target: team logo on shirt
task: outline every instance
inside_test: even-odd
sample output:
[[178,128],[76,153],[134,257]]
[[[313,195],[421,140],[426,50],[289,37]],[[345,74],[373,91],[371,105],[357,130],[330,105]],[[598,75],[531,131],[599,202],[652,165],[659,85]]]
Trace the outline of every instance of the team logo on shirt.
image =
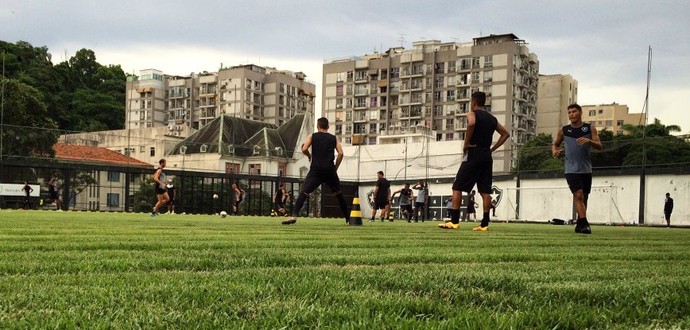
[[583,126],[582,129],[583,132],[587,132],[588,131],[588,127],[587,126]]

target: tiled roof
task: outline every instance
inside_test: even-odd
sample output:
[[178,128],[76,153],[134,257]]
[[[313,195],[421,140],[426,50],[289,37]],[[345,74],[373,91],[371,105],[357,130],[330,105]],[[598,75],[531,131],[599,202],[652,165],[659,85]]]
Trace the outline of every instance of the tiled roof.
[[126,165],[140,167],[152,167],[152,165],[135,159],[114,151],[105,148],[71,144],[61,143],[57,143],[52,147],[55,151],[55,158],[57,159],[75,161],[80,161],[92,163],[101,163],[119,165]]

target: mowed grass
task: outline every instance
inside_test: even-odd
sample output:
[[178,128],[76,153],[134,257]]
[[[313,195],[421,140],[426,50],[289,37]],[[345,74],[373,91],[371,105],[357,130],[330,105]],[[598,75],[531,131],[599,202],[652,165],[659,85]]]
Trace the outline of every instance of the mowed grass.
[[571,226],[495,223],[489,232],[472,232],[473,224],[462,224],[460,230],[442,230],[435,227],[439,222],[411,223],[402,221],[367,223],[360,227],[348,227],[339,219],[300,219],[296,225],[280,226],[280,218],[164,215],[154,218],[141,214],[1,210],[0,221],[0,328],[113,328],[117,329],[326,328],[392,329],[417,328],[475,329],[690,328],[690,230],[636,227],[593,227],[593,236],[575,235]]

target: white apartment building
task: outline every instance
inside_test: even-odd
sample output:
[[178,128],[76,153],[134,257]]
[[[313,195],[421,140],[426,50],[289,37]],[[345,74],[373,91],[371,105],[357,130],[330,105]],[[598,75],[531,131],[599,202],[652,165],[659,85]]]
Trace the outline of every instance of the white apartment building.
[[323,67],[323,87],[322,108],[324,116],[332,123],[331,132],[338,136],[344,145],[373,145],[400,144],[428,140],[438,143],[463,140],[466,130],[466,114],[470,109],[470,97],[473,92],[480,91],[487,93],[487,106],[493,114],[511,133],[511,137],[504,147],[494,154],[496,171],[509,172],[517,156],[517,148],[536,132],[536,110],[539,63],[535,54],[529,52],[526,42],[513,34],[505,34],[474,38],[470,43],[443,42],[436,40],[413,42],[413,49],[407,50],[401,47],[392,48],[385,52],[328,61]]
[[269,123],[279,126],[297,114],[314,113],[315,85],[307,80],[304,73],[265,67],[250,64],[223,68],[216,72],[192,73],[186,76],[168,75],[156,69],[140,70],[140,76],[128,76],[126,88],[126,129],[133,128],[169,127],[170,136],[187,136],[204,126],[222,114]]

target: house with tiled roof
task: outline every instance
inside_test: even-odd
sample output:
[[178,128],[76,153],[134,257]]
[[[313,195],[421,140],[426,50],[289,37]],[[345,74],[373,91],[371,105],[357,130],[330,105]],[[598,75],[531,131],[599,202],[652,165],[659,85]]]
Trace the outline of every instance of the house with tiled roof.
[[[146,176],[153,171],[153,167],[149,164],[108,149],[100,147],[62,143],[57,143],[53,146],[56,161],[62,164],[69,163],[74,164],[69,180],[71,189],[66,197],[61,193],[62,200],[68,199],[68,209],[77,210],[125,211],[126,192],[125,194],[128,179],[131,186],[139,186]],[[62,190],[67,178],[59,177],[57,189]],[[66,172],[62,170],[59,176],[64,176]]]

